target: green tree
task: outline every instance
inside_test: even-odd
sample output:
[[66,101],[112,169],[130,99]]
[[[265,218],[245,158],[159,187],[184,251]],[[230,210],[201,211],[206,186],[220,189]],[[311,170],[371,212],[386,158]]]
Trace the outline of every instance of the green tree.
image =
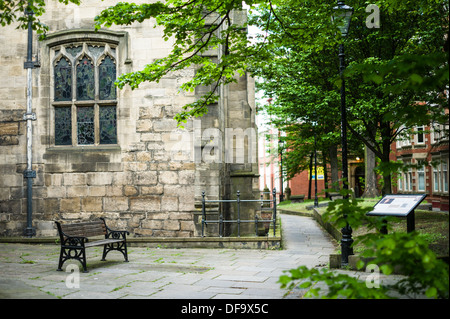
[[381,27],[377,29],[368,29],[363,24],[364,14],[360,9],[355,11],[355,22],[346,45],[349,66],[347,70],[349,118],[364,124],[358,127],[349,125],[350,131],[361,139],[376,155],[381,161],[379,169],[384,178],[384,194],[391,191],[391,174],[398,166],[389,162],[390,146],[404,129],[417,125],[427,124],[433,121],[445,121],[443,109],[448,106],[448,98],[442,95],[448,82],[448,53],[443,50],[445,46],[444,37],[447,31],[443,17],[448,16],[448,3],[442,2],[429,3],[428,7],[424,7],[424,2],[411,3],[407,6],[399,5],[394,11],[389,0],[381,4]]
[[[295,48],[285,48],[281,42],[271,48],[272,54],[276,51],[278,52],[268,68],[265,63],[253,65],[252,73],[262,80],[256,82],[258,89],[264,91],[267,97],[272,98],[273,103],[264,106],[265,111],[270,115],[272,124],[282,131],[286,133],[287,150],[284,154],[283,163],[287,173],[287,177],[291,178],[300,172],[310,168],[310,158],[315,150],[315,144],[317,144],[317,151],[332,163],[332,176],[337,176],[338,165],[337,160],[337,147],[340,142],[339,125],[339,96],[330,74],[334,74],[337,67],[337,61],[324,52],[317,53],[313,50],[296,52]],[[338,182],[336,177],[332,182]]]
[[[350,5],[356,6],[349,34],[345,42],[346,54],[349,65],[345,76],[347,90],[348,128],[353,136],[365,144],[380,160],[379,170],[383,176],[383,193],[391,193],[391,173],[399,167],[389,160],[391,144],[406,127],[428,123],[433,120],[442,121],[443,108],[447,107],[448,98],[442,95],[448,83],[448,63],[441,58],[449,55],[442,51],[446,29],[443,26],[442,18],[445,14],[446,7],[441,3],[434,3],[431,8],[421,8],[422,3],[392,10],[389,1],[379,2],[382,10],[381,29],[370,29],[365,26],[366,13],[363,1],[351,1]],[[313,0],[300,9],[293,7],[294,3],[286,2],[277,7],[277,20],[271,21],[271,8],[267,8],[254,19],[261,29],[267,26],[268,34],[274,35],[266,48],[274,57],[269,68],[264,63],[254,64],[258,74],[264,79],[260,87],[271,97],[276,97],[274,105],[278,106],[280,110],[274,110],[274,106],[270,105],[270,111],[289,125],[301,119],[306,120],[319,110],[335,119],[334,130],[339,127],[335,120],[339,118],[338,107],[339,99],[336,87],[333,82],[340,86],[340,79],[336,78],[337,71],[337,41],[330,32],[332,27],[317,31],[328,36],[329,41],[325,44],[320,34],[312,39],[303,37],[308,23],[315,23],[311,17],[319,7]],[[407,66],[416,59],[426,61]],[[295,33],[296,41],[292,41]]]

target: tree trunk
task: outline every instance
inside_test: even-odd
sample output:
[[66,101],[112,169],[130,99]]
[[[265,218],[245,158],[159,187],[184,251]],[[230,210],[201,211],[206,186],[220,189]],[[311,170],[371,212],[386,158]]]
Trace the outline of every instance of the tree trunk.
[[[389,157],[391,149],[390,136],[390,122],[386,122],[381,124],[382,128],[381,130],[382,134],[382,151],[383,153],[381,158],[380,158],[383,164],[384,163],[388,164],[390,160]],[[383,179],[384,183],[383,184],[382,195],[390,194],[391,192],[391,172],[387,170],[386,169],[383,173],[382,171]]]
[[326,152],[322,151],[322,165],[324,173],[324,182],[325,198],[328,198],[328,193],[327,189],[329,189],[328,181],[328,177],[327,164],[325,153]]
[[364,192],[362,196],[364,198],[371,198],[379,196],[379,193],[377,187],[377,179],[376,174],[374,170],[376,165],[375,154],[371,149],[365,146],[365,188]]
[[382,195],[391,194],[391,174],[387,174],[389,175],[383,176],[384,183],[382,191]]
[[332,189],[339,190],[339,175],[338,158],[337,145],[333,145],[329,147],[330,162],[331,172],[331,179]]

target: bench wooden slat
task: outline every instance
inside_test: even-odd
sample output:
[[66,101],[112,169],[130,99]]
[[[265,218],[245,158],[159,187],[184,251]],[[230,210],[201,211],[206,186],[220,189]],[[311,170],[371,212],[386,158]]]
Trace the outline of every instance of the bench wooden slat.
[[85,247],[91,247],[95,246],[108,244],[122,242],[125,240],[123,239],[105,239],[103,240],[99,240],[92,242],[85,243]]
[[65,224],[61,225],[62,229],[64,233],[70,236],[79,236],[88,237],[102,235],[106,235],[106,229],[104,223],[101,221],[95,221],[93,222],[87,222],[71,224]]

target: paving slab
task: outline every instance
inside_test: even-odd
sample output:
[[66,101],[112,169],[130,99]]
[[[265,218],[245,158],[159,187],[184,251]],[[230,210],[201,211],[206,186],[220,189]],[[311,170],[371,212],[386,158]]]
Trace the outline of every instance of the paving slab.
[[[327,266],[330,254],[338,248],[337,243],[310,217],[281,214],[283,232],[284,250],[217,249],[199,248],[163,248],[129,247],[129,262],[123,262],[122,254],[109,254],[106,262],[101,261],[101,248],[87,249],[88,273],[76,272],[82,269],[77,261],[64,263],[64,271],[56,271],[59,254],[59,246],[51,244],[40,245],[0,243],[0,298],[29,299],[57,298],[62,299],[183,299],[293,299],[300,298],[304,292],[300,290],[291,293],[281,288],[278,279],[285,271],[304,265],[310,267]],[[76,269],[71,272],[69,265]]]

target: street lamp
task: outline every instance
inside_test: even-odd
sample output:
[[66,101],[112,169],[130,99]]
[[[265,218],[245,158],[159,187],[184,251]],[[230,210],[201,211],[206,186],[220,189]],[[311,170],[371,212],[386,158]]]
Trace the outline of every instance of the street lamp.
[[332,22],[336,24],[340,31],[342,36],[345,37],[348,35],[349,28],[352,14],[353,14],[353,8],[345,4],[344,5],[344,1],[338,1],[337,6],[333,8],[333,9],[335,13],[332,17]]
[[[347,190],[348,188],[348,172],[347,149],[347,132],[346,127],[347,123],[345,97],[345,83],[343,75],[345,68],[345,61],[344,46],[342,42],[339,46],[339,54],[340,66],[339,68],[341,80],[341,89],[340,87],[341,103],[340,107],[341,115],[341,133],[342,155],[342,172],[343,188]],[[351,17],[353,13],[353,8],[344,4],[344,1],[338,1],[337,6],[333,8],[335,13],[332,17],[332,22],[336,24],[340,31],[343,38],[347,37],[349,29]],[[351,246],[353,242],[351,228],[348,224],[341,229],[342,234],[341,245],[342,254],[341,265],[348,265],[348,256],[353,254],[353,250]]]
[[283,186],[283,160],[282,162],[283,155],[284,141],[281,140],[281,136],[280,134],[278,144],[280,156],[280,197],[279,201],[280,203],[284,201]]
[[314,172],[315,180],[315,190],[314,207],[318,207],[317,185],[318,176],[317,173],[317,145],[316,130],[317,122],[315,121],[312,122],[314,133],[314,164],[315,174]]

